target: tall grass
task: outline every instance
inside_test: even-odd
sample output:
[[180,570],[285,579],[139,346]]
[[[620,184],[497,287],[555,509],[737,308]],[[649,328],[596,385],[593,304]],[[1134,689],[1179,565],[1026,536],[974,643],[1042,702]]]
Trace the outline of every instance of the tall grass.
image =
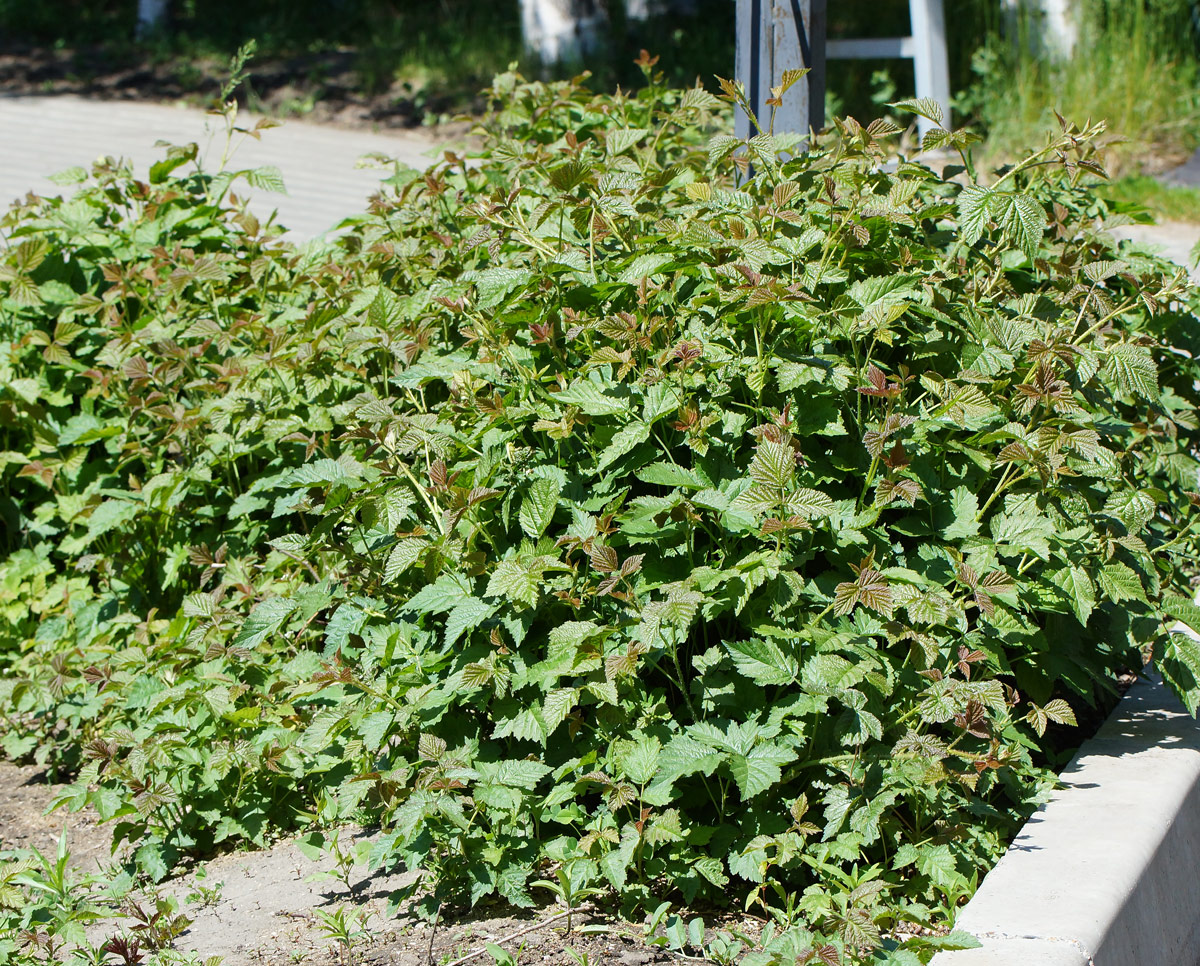
[[1196,5],[1186,0],[1081,0],[1077,5],[1080,27],[1078,43],[1069,59],[1045,55],[1036,17],[1025,9],[975,53],[974,65],[977,79],[959,103],[980,122],[987,136],[988,153],[995,157],[1014,156],[1056,127],[1055,111],[1071,120],[1103,119],[1116,142],[1107,152],[1111,174],[1158,170],[1182,160],[1200,141],[1200,66],[1196,51],[1193,14]]

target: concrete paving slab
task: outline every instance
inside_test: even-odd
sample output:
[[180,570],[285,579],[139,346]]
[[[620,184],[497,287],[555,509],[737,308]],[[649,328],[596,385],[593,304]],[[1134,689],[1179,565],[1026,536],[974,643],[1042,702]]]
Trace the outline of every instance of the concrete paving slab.
[[1062,775],[1064,786],[1032,817],[960,915],[955,926],[982,939],[984,949],[938,954],[935,966],[1024,966],[1035,962],[1050,966],[1126,966],[1190,966],[1200,954],[1200,761],[1200,726],[1159,681],[1137,682],[1094,738],[1086,743]]
[[1200,187],[1200,149],[1196,150],[1184,163],[1159,175],[1159,180],[1168,185],[1187,187]]
[[1200,225],[1167,221],[1152,225],[1125,225],[1112,230],[1112,234],[1119,239],[1127,239],[1184,267],[1188,268],[1193,282],[1200,282],[1200,270],[1192,266],[1191,251],[1200,239]]
[[[201,147],[201,163],[216,168],[224,146],[224,119],[190,107],[120,101],[108,102],[69,96],[0,96],[0,206],[18,199],[31,190],[50,195],[70,192],[48,180],[48,175],[75,166],[88,167],[96,158],[108,155],[130,158],[143,177],[150,164],[162,158],[164,149],[154,146],[160,140],[182,145],[194,141]],[[239,194],[249,194],[252,208],[261,218],[277,207],[280,222],[290,229],[291,237],[301,240],[321,235],[344,217],[362,211],[367,199],[390,170],[355,167],[359,158],[376,152],[423,170],[439,155],[437,142],[421,132],[372,133],[290,121],[281,127],[263,131],[261,141],[239,136],[231,164],[239,168],[273,165],[281,169],[288,192],[285,196],[239,187]],[[252,127],[256,116],[240,115],[239,124]]]

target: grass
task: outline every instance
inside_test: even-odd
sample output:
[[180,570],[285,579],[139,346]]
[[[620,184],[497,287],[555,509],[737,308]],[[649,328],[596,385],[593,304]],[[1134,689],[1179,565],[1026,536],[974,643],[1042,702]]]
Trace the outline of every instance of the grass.
[[1079,42],[1071,59],[1056,61],[1033,56],[1033,29],[1022,24],[1008,40],[993,39],[976,53],[974,67],[977,79],[959,103],[978,118],[987,135],[986,154],[998,158],[1014,157],[1043,138],[1044,131],[1057,128],[1055,111],[1070,120],[1105,119],[1113,143],[1107,154],[1112,174],[1145,173],[1183,160],[1200,140],[1200,66],[1188,35],[1187,3],[1170,0],[1147,5],[1129,0],[1088,0],[1079,6],[1084,18]]
[[1143,209],[1159,220],[1195,223],[1200,224],[1200,188],[1169,186],[1152,177],[1144,175],[1133,175],[1120,178],[1099,189],[1099,193],[1108,200],[1128,205],[1133,209],[1130,213],[1136,213],[1136,209]]

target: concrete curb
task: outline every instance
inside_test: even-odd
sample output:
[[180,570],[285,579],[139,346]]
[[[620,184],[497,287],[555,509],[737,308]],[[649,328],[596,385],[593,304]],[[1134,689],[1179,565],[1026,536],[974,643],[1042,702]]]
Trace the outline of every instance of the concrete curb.
[[1200,966],[1200,726],[1159,681],[1136,682],[1095,736],[1085,743],[1062,774],[1064,786],[1032,816],[959,917],[955,927],[980,938],[983,948],[938,954],[935,966]]

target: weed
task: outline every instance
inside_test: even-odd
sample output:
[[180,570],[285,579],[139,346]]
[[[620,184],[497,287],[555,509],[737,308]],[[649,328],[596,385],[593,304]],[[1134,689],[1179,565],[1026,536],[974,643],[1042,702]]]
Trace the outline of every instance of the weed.
[[319,909],[314,911],[321,923],[321,930],[325,937],[337,945],[339,961],[343,966],[354,966],[355,960],[354,949],[356,944],[364,938],[366,934],[363,928],[363,921],[359,913],[344,906],[340,906],[332,912]]
[[524,948],[524,943],[514,952],[509,952],[493,942],[485,942],[485,948],[492,961],[495,966],[519,966],[520,955]]

